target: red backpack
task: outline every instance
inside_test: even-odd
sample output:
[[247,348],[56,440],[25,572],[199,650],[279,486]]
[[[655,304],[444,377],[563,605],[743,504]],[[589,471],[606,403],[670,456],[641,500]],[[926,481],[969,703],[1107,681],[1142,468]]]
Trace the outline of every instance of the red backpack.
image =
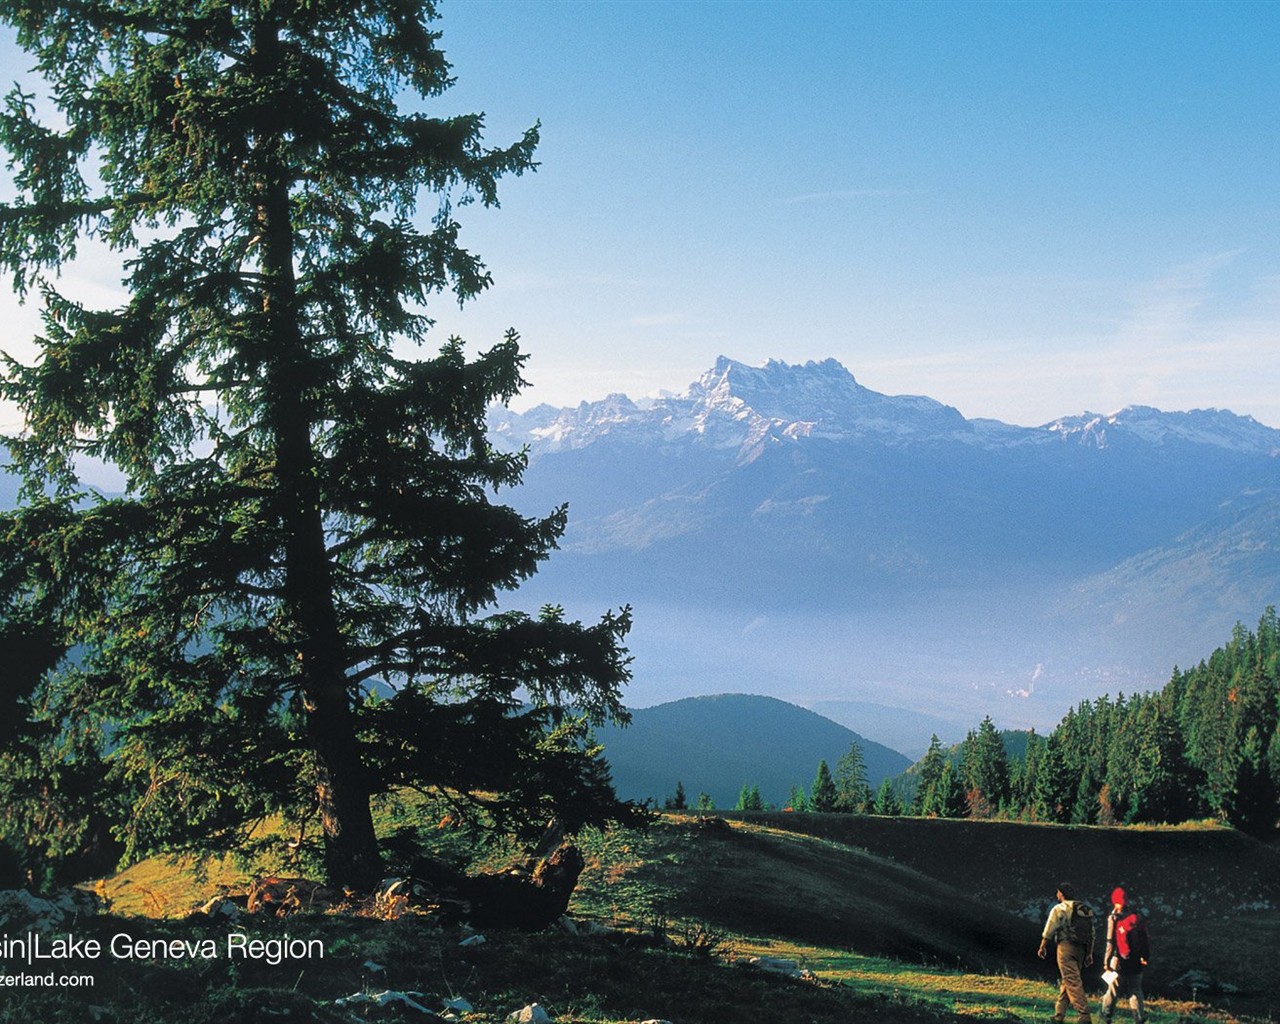
[[1149,937],[1145,924],[1137,914],[1130,912],[1115,923],[1115,942],[1117,955],[1131,968],[1146,966],[1150,953]]

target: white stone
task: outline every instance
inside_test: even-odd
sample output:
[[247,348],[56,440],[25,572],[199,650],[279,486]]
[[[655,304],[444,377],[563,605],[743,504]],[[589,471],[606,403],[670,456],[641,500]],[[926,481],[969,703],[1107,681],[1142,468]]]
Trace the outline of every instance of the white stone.
[[512,1024],[549,1024],[552,1020],[549,1014],[537,1003],[533,1003],[509,1015],[507,1019]]
[[0,925],[12,927],[21,924],[29,925],[38,930],[47,930],[61,926],[83,914],[91,914],[96,907],[97,901],[93,895],[75,890],[61,892],[52,898],[39,898],[21,889],[0,891]]
[[412,997],[423,998],[423,993],[415,991],[409,992],[387,990],[381,992],[369,993],[361,992],[334,1000],[334,1005],[345,1006],[367,1003],[381,1007],[396,1004],[400,1004],[412,1009],[428,1014],[434,1018],[438,1015]]
[[211,917],[219,918],[234,922],[239,920],[244,916],[244,912],[236,903],[224,896],[215,896],[199,908],[199,912]]
[[746,961],[747,965],[764,971],[796,977],[802,977],[804,972],[801,966],[793,961],[772,957],[751,957]]

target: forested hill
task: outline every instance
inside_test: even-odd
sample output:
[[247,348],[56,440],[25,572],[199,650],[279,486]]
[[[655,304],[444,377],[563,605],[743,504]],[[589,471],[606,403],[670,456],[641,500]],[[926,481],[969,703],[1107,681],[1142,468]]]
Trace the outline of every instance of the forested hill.
[[903,771],[909,758],[810,711],[773,698],[743,694],[724,694],[715,696],[694,697],[634,711],[631,724],[625,728],[605,727],[598,732],[620,796],[631,799],[653,798],[660,803],[682,783],[691,802],[702,792],[718,807],[732,807],[746,783],[759,787],[764,801],[783,806],[792,787],[809,785],[821,759],[833,767],[855,742],[862,752],[868,783],[875,787],[885,778]]
[[988,717],[964,742],[957,768],[936,742],[916,769],[919,781],[913,809],[918,813],[958,817],[1000,814],[1034,820],[1082,824],[1165,822],[1217,818],[1252,833],[1269,834],[1280,816],[1280,733],[1276,730],[1280,703],[1280,625],[1274,608],[1269,608],[1254,632],[1238,625],[1229,641],[1193,668],[1177,671],[1159,693],[1105,696],[1075,706],[1047,737],[1029,734],[1023,757],[1010,757]]

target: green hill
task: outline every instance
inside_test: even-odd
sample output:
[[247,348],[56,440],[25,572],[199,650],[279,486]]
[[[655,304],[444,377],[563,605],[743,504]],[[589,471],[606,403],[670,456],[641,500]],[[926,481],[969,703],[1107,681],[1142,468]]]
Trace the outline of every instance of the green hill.
[[700,792],[708,793],[716,807],[734,807],[744,783],[758,785],[765,803],[784,806],[792,786],[811,787],[820,760],[826,760],[832,769],[855,741],[862,751],[871,786],[905,770],[911,761],[905,756],[806,709],[773,698],[743,694],[694,697],[633,711],[632,723],[625,728],[606,727],[598,731],[619,795],[627,799],[652,798],[660,803],[682,783],[691,804]]

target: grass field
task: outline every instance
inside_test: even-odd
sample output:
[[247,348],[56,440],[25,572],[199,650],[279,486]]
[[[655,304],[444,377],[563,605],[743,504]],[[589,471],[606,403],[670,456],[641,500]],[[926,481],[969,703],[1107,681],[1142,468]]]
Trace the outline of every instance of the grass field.
[[794,831],[866,850],[1010,913],[1038,930],[1051,904],[1056,882],[1067,880],[1100,912],[1106,912],[1109,892],[1117,885],[1124,886],[1152,929],[1156,955],[1147,977],[1148,988],[1188,999],[1209,992],[1223,1003],[1245,1005],[1273,1017],[1280,1009],[1275,991],[1280,961],[1280,849],[1227,828],[1199,826],[1123,828],[1073,827],[986,821],[899,819],[868,816],[770,814],[751,817],[753,824]]
[[[338,1003],[344,997],[404,992],[425,1008],[441,1010],[445,998],[464,998],[469,1009],[453,1018],[473,1024],[495,1024],[533,1001],[565,1024],[628,1024],[656,1018],[683,1024],[767,1021],[819,1024],[871,1020],[892,1024],[1045,1020],[1055,993],[1054,976],[1034,955],[1040,924],[1020,912],[1021,883],[1003,868],[1006,861],[1032,855],[1047,833],[1031,825],[985,830],[981,822],[941,839],[934,822],[919,822],[933,844],[947,846],[951,856],[928,854],[955,876],[981,870],[984,885],[963,887],[920,870],[886,836],[857,848],[841,830],[881,828],[875,820],[774,821],[664,816],[645,831],[593,832],[580,837],[589,861],[570,911],[593,932],[489,933],[484,944],[460,945],[468,933],[411,913],[391,921],[331,914],[249,919],[243,927],[258,940],[289,936],[322,942],[326,956],[273,963],[242,958],[109,960],[92,965],[93,988],[0,991],[0,1020],[6,1023],[112,1021],[158,1024],[276,1021],[425,1020],[426,1013],[404,1004]],[[220,950],[233,926],[183,916],[220,886],[235,888],[247,879],[229,860],[211,866],[203,878],[188,865],[150,861],[101,883],[113,912],[78,924],[81,936],[212,939]],[[1256,971],[1232,974],[1235,991],[1158,991],[1150,1006],[1153,1024],[1275,1020],[1269,989],[1277,960],[1267,951]],[[1147,854],[1154,859],[1165,839],[1175,863],[1205,867],[1230,847],[1241,879],[1267,866],[1275,851],[1260,844],[1222,847],[1241,838],[1224,831],[1197,833],[1199,840],[1157,834]],[[1197,947],[1198,929],[1161,926],[1156,936],[1159,957],[1198,965],[1213,978],[1212,956]],[[1084,838],[1063,830],[1056,841],[1075,843],[1077,858],[1104,857],[1091,843],[1115,843],[1115,830],[1091,830]],[[1255,909],[1245,923],[1274,946],[1280,918],[1274,909]],[[759,956],[805,968],[807,977],[790,977],[749,966]],[[881,829],[912,851],[921,844],[910,828]],[[1177,882],[1169,880],[1160,899],[1177,898]]]

